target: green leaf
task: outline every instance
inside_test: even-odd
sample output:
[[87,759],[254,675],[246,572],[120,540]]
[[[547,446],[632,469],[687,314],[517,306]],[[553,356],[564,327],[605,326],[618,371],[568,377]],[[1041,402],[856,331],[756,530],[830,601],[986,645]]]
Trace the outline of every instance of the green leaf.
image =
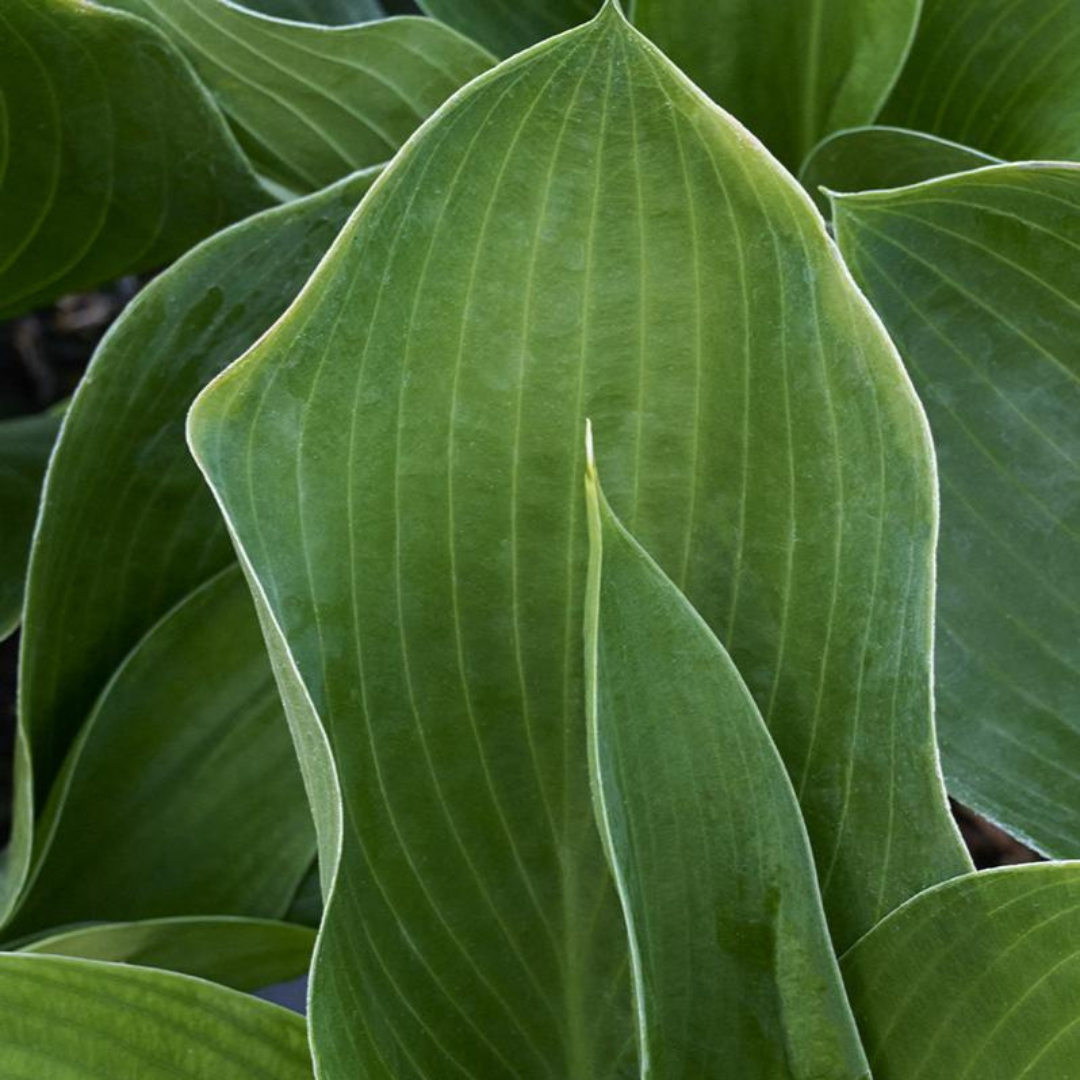
[[[313,269],[374,177],[374,173],[356,175],[317,195],[254,217],[207,241],[150,284],[125,311],[98,350],[73,401],[46,480],[43,512],[30,565],[22,646],[14,834],[0,891],[9,904],[21,888],[29,863],[34,817],[40,812],[73,741],[113,672],[147,631],[189,593],[234,560],[221,518],[184,444],[183,425],[188,404],[209,379],[251,344],[282,312]],[[171,713],[154,718],[168,729]]]
[[314,854],[314,837],[294,752],[248,591],[235,565],[196,590],[152,628],[120,666],[85,723],[59,775],[38,828],[32,873],[5,933],[10,938],[58,925],[97,920],[122,920],[194,913],[283,916]]
[[581,628],[587,540],[580,489],[583,416],[591,415],[603,440],[611,501],[727,645],[762,706],[803,798],[835,934],[845,944],[921,887],[968,868],[936,772],[929,683],[935,491],[926,423],[890,343],[826,237],[822,220],[799,187],[609,6],[595,22],[526,53],[471,84],[396,158],[288,313],[195,403],[188,438],[225,511],[252,584],[313,794],[328,904],[315,972],[313,1036],[329,1072],[386,1074],[380,1060],[409,1053],[420,1076],[444,1076],[453,1062],[480,1075],[587,1077],[618,1075],[628,1019],[607,1005],[623,998],[620,918],[593,823],[586,763]]
[[999,163],[998,159],[938,137],[904,129],[879,126],[844,130],[827,137],[811,152],[800,172],[800,179],[825,214],[831,211],[830,197],[820,189],[838,192],[855,192],[904,186],[954,173]]
[[274,17],[324,25],[348,25],[383,17],[383,12],[378,0],[242,0],[241,6],[254,11]]
[[1074,0],[927,0],[909,60],[882,115],[883,122],[930,132],[1009,160],[1040,158],[1080,160],[1080,5]]
[[0,956],[0,1075],[11,1080],[124,1080],[207,1080],[213,1076],[235,1080],[312,1080],[304,1020],[289,1011],[229,989],[181,975],[92,961],[50,956],[9,954]]
[[320,868],[317,860],[314,860],[296,889],[285,917],[287,921],[311,927],[318,927],[322,921],[323,911],[323,901],[320,876]]
[[17,627],[21,618],[26,572],[33,530],[37,516],[44,473],[62,420],[62,414],[50,412],[28,417],[21,417],[0,422],[0,518],[4,521],[0,534],[0,641],[9,636]]
[[6,0],[0,13],[0,157],[0,320],[50,302],[60,295],[167,262],[226,223],[269,203],[221,116],[182,59],[157,30],[123,13],[103,10],[77,0]]
[[601,0],[417,0],[422,9],[490,49],[498,56],[508,56],[542,40],[570,29],[592,18],[601,5]]
[[483,49],[434,20],[411,17],[392,18],[350,27],[316,27],[266,18],[220,0],[110,0],[158,24],[188,58],[216,98],[241,143],[261,172],[284,188],[304,192],[324,186],[352,171],[389,161],[418,125],[455,91],[491,65],[492,59]]
[[591,544],[585,611],[585,671],[592,779],[597,816],[619,890],[630,939],[644,1076],[721,1080],[732,1075],[733,1062],[741,1079],[788,1077],[868,1078],[869,1073],[836,964],[819,896],[811,851],[794,792],[760,713],[725,650],[688,602],[613,515],[590,464],[586,478]]
[[1080,864],[1058,864],[1009,868],[962,877],[918,896],[871,931],[842,960],[842,969],[876,1080],[1054,1080],[1073,1076],[1080,1056],[1080,952]]
[[82,958],[150,967],[194,976],[244,991],[253,991],[299,977],[307,970],[316,936],[311,929],[268,920],[216,917],[189,917],[97,925],[56,932],[21,947],[20,952]]
[[1080,432],[1075,421],[1080,410],[1080,274],[1080,166],[997,166],[904,189],[835,199],[838,238],[853,271],[893,333],[929,413],[941,464],[943,523],[939,558],[938,711],[943,761],[951,790],[961,800],[1049,854],[1080,856],[1080,796],[1076,782],[1080,750],[1080,670],[1075,647],[1080,591],[1076,570],[1080,556]]
[[632,0],[634,22],[714,100],[740,120],[790,168],[797,168],[815,145],[832,131],[873,123],[901,70],[916,27],[922,0],[800,0],[794,3],[772,3],[759,0]]

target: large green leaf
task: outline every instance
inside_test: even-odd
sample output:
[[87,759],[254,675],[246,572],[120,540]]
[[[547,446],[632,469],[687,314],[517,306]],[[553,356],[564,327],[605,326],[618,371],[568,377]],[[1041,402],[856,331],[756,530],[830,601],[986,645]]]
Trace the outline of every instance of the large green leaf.
[[40,955],[0,954],[0,1074],[7,1080],[196,1080],[312,1080],[303,1019],[283,1009],[232,990],[186,976],[92,961]]
[[1018,160],[1033,158],[1080,159],[1080,0],[927,0],[910,58],[882,115],[884,122],[938,134],[1005,159]]
[[77,0],[6,0],[0,11],[0,310],[0,320],[121,274],[163,264],[223,225],[269,202],[222,118],[185,63],[156,29],[123,13],[98,9]]
[[633,20],[720,105],[733,114],[791,168],[798,167],[817,142],[832,131],[873,122],[903,65],[919,18],[920,0],[636,0],[632,3]]
[[256,167],[271,179],[295,191],[312,191],[354,170],[388,161],[417,126],[458,88],[492,65],[491,57],[483,49],[434,20],[411,17],[392,18],[350,27],[316,27],[266,18],[221,0],[110,0],[158,24],[189,59],[214,94]]
[[600,6],[602,0],[417,0],[422,9],[484,45],[500,56],[508,56],[539,41],[567,30],[593,17]]
[[611,501],[727,644],[761,704],[801,795],[837,940],[845,944],[917,889],[968,867],[945,808],[932,739],[929,677],[936,503],[928,429],[896,355],[800,187],[608,6],[593,24],[529,51],[471,84],[396,158],[286,316],[197,400],[188,426],[191,443],[223,506],[255,591],[314,797],[328,905],[315,970],[313,1034],[328,1073],[386,1075],[384,1060],[410,1060],[412,1073],[582,1077],[627,1075],[619,1057],[629,1019],[607,1004],[624,996],[620,919],[591,816],[585,737],[581,629],[586,540],[581,492],[583,416],[591,414],[604,445]]
[[586,482],[591,544],[585,612],[585,679],[594,797],[602,836],[614,871],[629,935],[644,1076],[713,1080],[793,1077],[868,1078],[868,1069],[840,979],[819,897],[809,842],[787,774],[752,697],[722,646],[691,606],[611,512],[590,461]]
[[313,929],[267,920],[217,917],[190,917],[95,925],[56,932],[22,946],[19,952],[73,957],[150,967],[191,975],[245,991],[254,991],[299,977],[307,970],[315,938]]
[[242,0],[241,6],[270,16],[325,25],[348,25],[382,17],[383,13],[378,0]]
[[941,463],[943,518],[940,554],[937,686],[942,752],[949,784],[956,796],[1049,854],[1080,856],[1080,656],[1077,651],[1077,621],[1080,614],[1080,497],[1080,166],[995,166],[899,190],[836,198],[837,233],[849,263],[894,335],[929,412]]
[[201,913],[281,916],[286,912],[314,854],[314,837],[295,756],[249,594],[235,565],[193,592],[146,635],[118,669],[87,720],[54,785],[36,838],[33,871],[5,933],[8,938],[67,923]]
[[21,417],[0,422],[0,518],[4,522],[0,534],[0,641],[10,635],[16,628],[21,618],[26,572],[33,530],[37,515],[44,474],[63,415],[53,412],[27,417]]
[[1064,1080],[1075,1075],[1080,1046],[1080,864],[1057,864],[1005,869],[962,877],[918,896],[869,933],[842,960],[842,969],[876,1080]]
[[826,214],[831,210],[829,199],[822,189],[837,192],[856,192],[901,186],[998,163],[998,159],[938,137],[904,129],[881,126],[842,130],[824,139],[809,155],[800,172],[800,179]]
[[[356,175],[313,197],[261,214],[207,241],[148,286],[125,311],[98,350],[73,402],[46,479],[43,511],[30,567],[21,658],[20,715],[14,836],[0,888],[9,904],[20,888],[29,865],[34,816],[40,812],[70,747],[109,678],[138,641],[165,613],[232,560],[231,548],[214,504],[184,446],[183,418],[194,395],[271,324],[298,291],[374,177],[368,173]],[[164,728],[183,721],[168,712],[153,719]]]

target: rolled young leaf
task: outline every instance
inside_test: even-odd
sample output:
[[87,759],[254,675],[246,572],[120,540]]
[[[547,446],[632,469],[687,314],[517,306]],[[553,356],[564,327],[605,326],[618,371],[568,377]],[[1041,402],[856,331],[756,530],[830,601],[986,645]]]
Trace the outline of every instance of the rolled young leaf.
[[58,778],[38,826],[32,872],[4,933],[9,938],[68,923],[191,914],[283,916],[314,854],[314,837],[295,756],[248,591],[235,565],[197,589],[151,629],[119,667],[83,727]]
[[906,66],[882,114],[882,122],[934,133],[1007,160],[1050,159],[1080,160],[1080,3],[1072,0],[925,0],[918,32]]
[[37,415],[0,421],[0,518],[4,522],[0,534],[0,641],[15,631],[21,618],[27,566],[32,535],[37,515],[44,474],[63,416],[53,411]]
[[[245,221],[206,242],[153,281],[125,311],[99,347],[74,398],[46,480],[42,516],[29,571],[26,614],[21,646],[19,739],[13,836],[0,886],[0,914],[14,902],[29,867],[34,823],[76,736],[109,678],[145,633],[175,605],[234,559],[217,509],[184,445],[183,422],[189,403],[210,378],[250,345],[288,305],[374,178],[371,172],[350,177],[324,192]],[[152,718],[164,727],[171,712]]]
[[261,173],[290,190],[309,193],[351,172],[388,161],[417,126],[458,88],[491,66],[492,58],[482,48],[433,20],[410,17],[392,18],[349,27],[318,27],[266,18],[225,0],[111,0],[116,4],[157,24],[186,55],[218,101],[240,141]]
[[855,192],[903,186],[946,175],[1000,163],[997,159],[939,137],[899,128],[872,126],[837,131],[817,145],[803,164],[799,178],[825,214],[832,212],[829,197],[822,189],[838,192]]
[[271,920],[217,917],[188,917],[101,924],[56,932],[21,946],[19,952],[72,957],[136,965],[190,975],[244,991],[254,991],[301,976],[307,970],[316,935],[311,929]]
[[930,416],[940,460],[942,501],[936,679],[942,756],[949,785],[956,797],[1047,854],[1080,857],[1080,658],[1077,651],[1080,585],[1076,570],[1080,556],[1080,317],[1080,165],[1018,165],[991,167],[894,191],[835,197],[836,231],[847,260],[896,340]]
[[728,1080],[735,1064],[740,1080],[804,1077],[868,1080],[868,1068],[842,984],[820,901],[811,851],[794,792],[756,704],[723,647],[693,608],[612,513],[590,461],[585,475],[591,550],[585,606],[585,675],[591,770],[598,823],[614,872],[630,939],[643,1077]]
[[233,1080],[311,1080],[312,1073],[303,1018],[245,994],[186,976],[95,961],[43,955],[0,954],[0,1075],[17,1080],[161,1080],[204,1080],[216,1076]]
[[0,99],[4,100],[0,141],[0,320],[48,303],[61,295],[167,262],[224,225],[269,203],[219,112],[180,56],[156,29],[121,12],[101,9],[77,0],[6,0],[0,13]]
[[807,196],[766,154],[609,7],[589,26],[538,46],[472,83],[421,130],[383,175],[288,313],[197,400],[188,423],[191,444],[224,509],[254,591],[306,767],[328,904],[314,970],[312,1036],[328,1075],[367,1069],[378,1078],[403,1054],[422,1077],[454,1071],[579,1079],[618,1074],[628,1031],[621,921],[592,819],[585,749],[581,626],[587,541],[580,490],[582,420],[591,414],[607,450],[611,501],[729,647],[764,712],[801,794],[836,938],[847,944],[914,891],[969,867],[948,816],[936,767],[929,686],[935,488],[926,423],[888,338],[844,268]]
[[633,21],[722,107],[739,119],[790,168],[797,169],[817,142],[835,130],[873,123],[902,68],[919,16],[921,0],[793,0],[782,2],[753,0],[632,0]]
[[425,11],[482,44],[501,57],[509,56],[537,42],[572,28],[592,18],[600,6],[602,0],[418,0],[419,6]]
[[1074,1075],[1080,1047],[1080,865],[1071,863],[1007,868],[965,876],[918,895],[865,936],[841,959],[842,970],[876,1080],[1056,1080]]

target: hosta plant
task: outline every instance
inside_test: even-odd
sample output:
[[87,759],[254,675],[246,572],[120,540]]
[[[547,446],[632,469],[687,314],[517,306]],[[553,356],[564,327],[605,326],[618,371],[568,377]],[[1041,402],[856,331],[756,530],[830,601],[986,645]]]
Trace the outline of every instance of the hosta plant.
[[[15,320],[67,293],[136,272],[146,283],[103,339],[70,402],[0,423],[0,630],[20,633],[11,832],[0,877],[0,1077],[370,1080],[1062,1080],[1080,1055],[1080,750],[1077,541],[1080,530],[1080,51],[1080,0],[822,0],[785,3],[430,0],[405,15],[364,0],[0,0],[0,315]],[[976,872],[951,816],[945,790],[1046,856],[1039,864]],[[308,972],[306,1020],[250,994]]]

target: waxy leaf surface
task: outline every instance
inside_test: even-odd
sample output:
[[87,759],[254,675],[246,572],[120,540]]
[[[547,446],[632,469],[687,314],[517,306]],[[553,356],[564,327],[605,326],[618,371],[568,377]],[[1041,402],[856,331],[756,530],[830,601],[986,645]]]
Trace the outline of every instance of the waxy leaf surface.
[[938,137],[898,128],[873,126],[840,131],[826,138],[813,150],[800,171],[800,179],[825,214],[831,213],[831,203],[822,188],[835,192],[857,192],[903,186],[1000,162],[994,158]]
[[8,938],[65,924],[198,913],[282,916],[314,855],[315,842],[295,755],[249,593],[235,565],[197,589],[153,627],[120,666],[88,718],[55,783],[37,834],[33,873],[4,932]]
[[186,917],[99,924],[53,933],[21,947],[20,952],[64,956],[149,967],[190,975],[237,989],[251,992],[301,976],[307,970],[315,940],[314,930],[271,920],[216,917]]
[[489,67],[493,60],[486,51],[435,20],[412,17],[392,18],[349,27],[317,27],[264,18],[223,0],[113,0],[119,5],[156,23],[188,57],[217,100],[240,141],[260,172],[291,191],[314,191],[351,172],[388,161],[418,125],[463,84]]
[[600,0],[417,0],[422,9],[490,49],[498,56],[509,56],[543,39],[556,35],[592,18],[600,6]]
[[[184,443],[184,416],[195,394],[270,325],[295,295],[373,179],[371,173],[354,176],[317,195],[256,216],[207,241],[152,282],[126,310],[99,347],[73,401],[46,480],[42,516],[31,561],[21,650],[20,717],[13,838],[0,891],[9,906],[22,886],[29,865],[34,816],[40,813],[72,744],[113,672],[154,624],[195,589],[234,560],[221,518]],[[136,724],[180,725],[183,718],[170,713],[132,718]]]
[[918,18],[921,0],[799,0],[778,3],[759,0],[633,0],[633,21],[720,105],[748,127],[790,168],[797,168],[820,139],[837,130],[873,122],[902,67]]
[[10,635],[16,628],[21,618],[27,566],[33,530],[37,515],[42,485],[47,464],[62,418],[56,412],[0,421],[0,519],[4,523],[0,533],[0,641]]
[[610,500],[716,630],[748,678],[800,791],[836,937],[846,944],[916,890],[968,867],[945,809],[932,740],[929,677],[935,490],[926,424],[890,343],[828,241],[822,221],[800,187],[608,6],[595,22],[522,55],[475,81],[416,136],[373,189],[288,314],[196,402],[188,428],[193,447],[225,510],[253,586],[303,755],[317,820],[328,905],[314,973],[313,1032],[326,1075],[365,1068],[376,1078],[406,1058],[414,1075],[623,1076],[635,1066],[620,1057],[630,1035],[621,922],[591,812],[585,740],[581,626],[587,544],[581,488],[583,417],[591,415],[603,445]]
[[1075,1075],[1080,1047],[1080,864],[1067,863],[1003,869],[965,876],[920,895],[887,918],[842,958],[841,966],[875,1080],[1060,1080]]
[[811,849],[787,773],[752,697],[725,650],[694,609],[613,515],[591,466],[586,480],[591,544],[585,612],[585,671],[591,766],[597,817],[617,883],[630,941],[644,1077],[728,1080],[736,1066],[741,1080],[774,1080],[779,1077],[868,1078],[868,1069],[837,967],[820,900]]
[[942,501],[936,679],[942,756],[951,791],[961,800],[1049,854],[1080,857],[1080,658],[1077,651],[1080,587],[1080,313],[1080,165],[994,166],[890,192],[836,198],[837,233],[848,262],[893,334],[928,411],[940,461]]
[[918,31],[908,62],[882,114],[882,121],[939,135],[1004,159],[1080,159],[1080,0],[925,0]]
[[94,961],[42,955],[0,954],[0,1075],[15,1080],[203,1080],[226,1077],[230,1080],[310,1080],[312,1075],[304,1021],[293,1013],[236,991],[182,975]]
[[9,318],[71,292],[167,262],[207,235],[270,202],[218,111],[181,57],[158,30],[128,15],[74,0],[4,0],[0,20],[0,319]]

